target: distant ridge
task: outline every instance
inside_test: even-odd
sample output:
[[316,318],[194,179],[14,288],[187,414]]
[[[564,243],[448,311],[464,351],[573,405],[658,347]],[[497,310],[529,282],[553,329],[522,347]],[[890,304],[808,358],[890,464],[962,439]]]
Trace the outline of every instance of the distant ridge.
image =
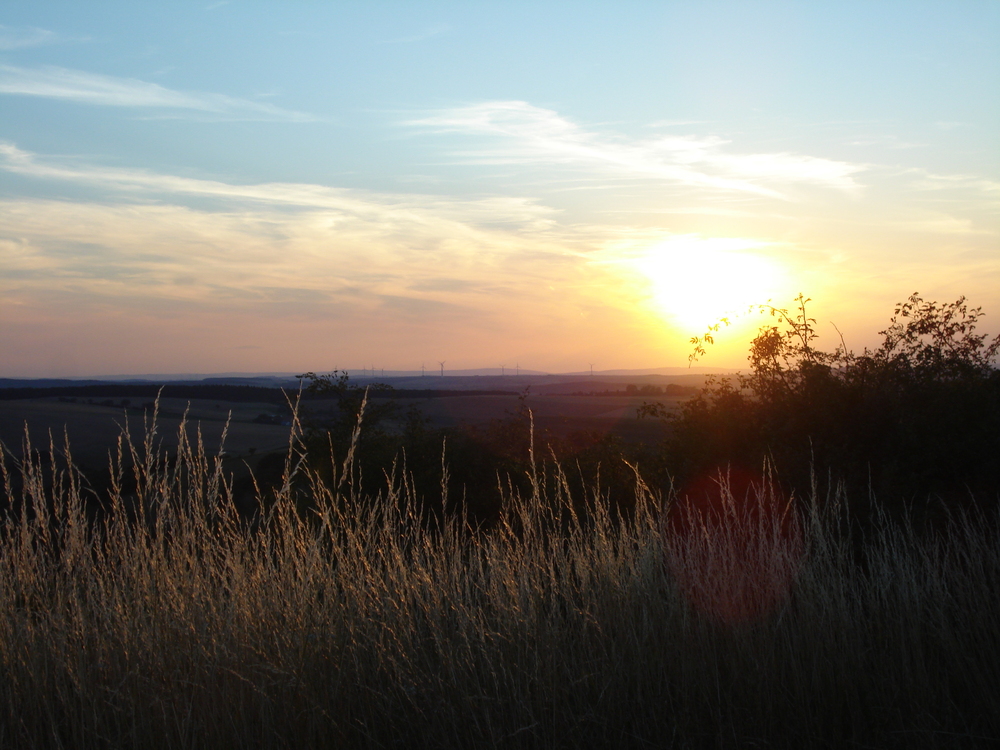
[[[494,378],[513,379],[530,377],[559,378],[608,377],[636,377],[653,375],[670,376],[699,375],[718,373],[734,373],[735,369],[703,367],[669,367],[634,369],[616,369],[587,371],[551,372],[521,368],[518,374],[509,366],[502,375],[499,367],[453,370],[446,368],[443,376],[436,370],[376,370],[374,375],[370,369],[340,369],[336,371],[347,373],[352,381],[361,382],[438,378]],[[298,372],[273,372],[257,373],[233,372],[229,373],[202,373],[115,375],[107,375],[78,378],[0,378],[0,388],[79,386],[116,383],[125,384],[148,384],[153,383],[259,385],[266,387],[279,387],[298,386]],[[332,368],[316,370],[320,375],[332,372]]]
[[580,371],[564,373],[559,373],[559,375],[570,377],[601,377],[614,376],[633,377],[649,375],[658,375],[669,376],[698,374],[729,373],[736,372],[736,369],[704,367],[668,367],[637,369],[612,369],[608,370]]
[[112,376],[104,378],[69,379],[65,378],[0,378],[0,389],[19,388],[44,388],[116,385],[126,386],[175,385],[243,385],[270,388],[281,387],[298,389],[298,379],[293,376],[278,377],[270,376],[252,376],[234,377],[218,376],[206,377],[168,376],[116,377]]
[[[591,372],[549,373],[522,369],[519,374],[499,374],[498,368],[446,371],[444,375],[433,372],[386,371],[384,375],[371,376],[370,371],[346,371],[351,382],[359,386],[382,383],[401,389],[432,390],[511,390],[522,391],[527,387],[541,393],[560,383],[577,383],[580,390],[632,383],[666,384],[670,382],[687,385],[699,383],[709,374],[729,374],[737,371],[721,368],[691,367],[667,367],[631,370],[604,370]],[[200,386],[243,386],[254,388],[298,390],[301,383],[294,373],[238,374],[112,376],[96,378],[0,378],[0,389],[40,389],[94,386]]]

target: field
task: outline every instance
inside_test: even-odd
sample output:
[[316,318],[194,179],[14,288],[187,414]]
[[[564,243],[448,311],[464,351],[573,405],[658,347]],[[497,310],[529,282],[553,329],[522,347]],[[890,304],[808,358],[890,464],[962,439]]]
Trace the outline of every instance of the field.
[[[576,431],[589,431],[615,434],[629,440],[650,441],[662,436],[664,426],[654,420],[638,420],[635,411],[643,402],[654,401],[670,404],[676,401],[671,399],[630,396],[616,396],[600,397],[565,394],[547,394],[527,397],[525,405],[533,411],[536,427],[563,436]],[[458,396],[450,398],[429,400],[419,405],[434,426],[451,427],[461,424],[480,424],[503,417],[516,408],[515,400],[509,397],[489,396]]]
[[[634,512],[618,517],[595,486],[574,497],[558,463],[533,456],[527,493],[508,485],[499,522],[490,530],[473,530],[457,515],[443,522],[422,514],[419,488],[403,473],[394,474],[389,491],[372,496],[362,486],[315,475],[301,451],[293,453],[279,488],[256,499],[263,515],[250,525],[236,509],[225,459],[204,452],[181,434],[169,437],[163,421],[161,450],[133,431],[135,486],[128,495],[111,489],[101,518],[93,518],[72,472],[58,455],[23,463],[6,501],[15,511],[0,528],[0,746],[25,748],[380,747],[992,747],[1000,738],[1000,630],[995,602],[1000,585],[1000,525],[995,515],[957,514],[933,536],[884,518],[869,528],[860,546],[852,535],[844,496],[786,498],[764,472],[751,483],[720,474],[708,505],[686,505],[669,489],[636,481]],[[44,419],[73,412],[83,433],[113,419],[110,411],[35,404]],[[244,438],[288,437],[289,427],[257,432],[254,424]],[[191,406],[216,431],[214,404]],[[459,401],[467,412],[491,413],[482,401]]]
[[[101,399],[96,403],[61,401],[57,398],[0,400],[0,441],[19,454],[26,425],[36,447],[46,448],[50,431],[60,446],[63,442],[64,431],[69,438],[77,462],[88,467],[106,466],[110,450],[114,449],[125,425],[135,435],[143,434],[143,404],[137,404],[123,407],[121,398]],[[252,404],[203,400],[165,399],[160,402],[158,421],[164,448],[176,448],[180,422],[186,410],[191,427],[200,426],[206,449],[211,453],[218,452],[223,430],[230,419],[224,447],[229,453],[247,455],[251,448],[263,452],[281,449],[288,444],[288,426],[253,423],[260,414],[276,414],[274,404]],[[151,416],[151,409],[144,410]]]
[[[133,435],[143,434],[143,419],[152,417],[152,399],[115,397],[45,397],[0,401],[0,440],[19,457],[26,426],[36,448],[47,450],[50,432],[60,446],[65,433],[69,438],[75,462],[85,470],[104,469],[126,424]],[[209,399],[160,398],[159,406],[159,434],[164,450],[176,450],[179,424],[186,413],[191,438],[199,428],[208,454],[218,453],[224,428],[226,432],[224,448],[230,469],[236,471],[245,460],[252,465],[263,455],[287,449],[291,411],[277,404]],[[549,387],[552,392],[529,395],[524,404],[532,410],[538,432],[564,437],[576,432],[617,435],[627,441],[651,443],[663,438],[666,429],[661,421],[636,419],[636,409],[645,402],[656,402],[672,407],[687,396],[579,395],[564,390],[583,390],[580,385],[570,384],[562,389]],[[465,395],[456,389],[445,396],[398,397],[399,413],[416,406],[432,429],[482,426],[507,417],[521,407],[515,390],[506,395]],[[302,404],[301,418],[328,414],[335,409],[333,402],[318,400]],[[602,388],[624,389],[621,384],[600,383]],[[264,415],[278,424],[261,423]]]

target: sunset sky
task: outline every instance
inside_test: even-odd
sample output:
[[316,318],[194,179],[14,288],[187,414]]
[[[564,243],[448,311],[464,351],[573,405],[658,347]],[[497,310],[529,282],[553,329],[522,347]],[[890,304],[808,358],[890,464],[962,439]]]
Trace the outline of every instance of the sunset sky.
[[[839,342],[833,321],[855,351],[875,344],[896,303],[914,292],[945,302],[964,295],[987,312],[985,331],[1000,332],[1000,2],[248,2],[3,3],[0,13],[0,378],[160,373],[288,372],[369,366],[395,370],[484,368],[504,365],[555,372],[684,366],[692,337],[718,318],[766,301],[787,306],[800,291],[808,295],[825,345]],[[759,317],[741,315],[702,363],[738,368]]]

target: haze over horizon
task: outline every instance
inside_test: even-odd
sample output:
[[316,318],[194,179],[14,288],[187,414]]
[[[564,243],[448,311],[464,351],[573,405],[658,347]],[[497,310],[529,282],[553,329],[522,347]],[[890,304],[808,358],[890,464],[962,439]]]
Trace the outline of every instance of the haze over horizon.
[[[1000,2],[777,3],[773,2],[574,3],[338,2],[61,3],[44,1],[0,9],[0,377],[88,377],[110,373],[277,372],[375,367],[403,371],[515,367],[555,373],[685,366],[691,337],[719,318],[767,301],[786,307],[800,291],[811,297],[823,347],[844,339],[853,350],[875,345],[896,304],[914,292],[946,303],[963,295],[986,312],[984,333],[1000,329]],[[747,342],[763,318],[743,315],[699,364],[720,368],[745,367]]]

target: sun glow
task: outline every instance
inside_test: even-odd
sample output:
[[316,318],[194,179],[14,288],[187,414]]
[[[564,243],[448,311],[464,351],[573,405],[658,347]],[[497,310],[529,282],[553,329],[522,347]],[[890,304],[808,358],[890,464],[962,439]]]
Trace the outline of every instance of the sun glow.
[[695,330],[713,324],[722,318],[745,312],[750,305],[764,303],[783,294],[786,274],[777,262],[751,250],[761,244],[739,239],[704,239],[685,235],[658,244],[634,260],[635,267],[649,284],[650,303],[680,328]]

